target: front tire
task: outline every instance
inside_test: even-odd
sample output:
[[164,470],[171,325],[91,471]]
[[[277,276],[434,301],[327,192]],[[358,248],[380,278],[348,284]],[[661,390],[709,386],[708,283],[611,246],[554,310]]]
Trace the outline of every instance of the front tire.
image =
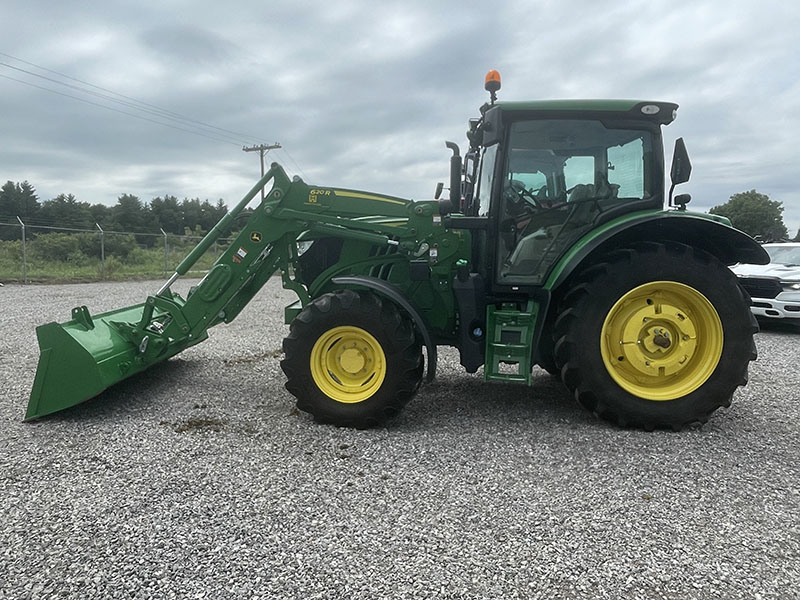
[[711,255],[699,249],[676,243],[662,244],[644,243],[612,252],[579,274],[563,299],[554,330],[556,363],[560,368],[562,379],[579,403],[600,417],[622,426],[632,426],[650,430],[657,428],[681,429],[693,423],[705,423],[713,412],[722,406],[729,406],[735,388],[746,383],[749,362],[757,357],[753,335],[758,329],[745,295],[731,271]]
[[395,305],[371,293],[340,290],[319,297],[308,305],[291,324],[289,334],[283,341],[284,359],[280,364],[287,377],[285,388],[297,398],[297,408],[309,413],[319,422],[362,429],[381,425],[399,413],[416,392],[422,380],[423,364],[421,347],[410,320],[400,313]]

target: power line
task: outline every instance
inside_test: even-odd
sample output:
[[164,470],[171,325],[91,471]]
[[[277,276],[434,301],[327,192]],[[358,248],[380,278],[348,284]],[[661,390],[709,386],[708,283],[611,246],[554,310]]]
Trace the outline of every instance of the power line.
[[[66,93],[21,79],[1,74],[0,77],[41,90],[66,97],[128,116],[216,141],[238,146],[241,140],[253,139],[250,135],[245,134],[206,123],[167,109],[114,91],[19,58],[0,51],[0,56],[10,59],[57,76],[107,93],[103,94],[86,88],[61,81],[0,61],[1,66],[69,88],[78,92],[99,98],[157,118],[155,119],[116,108],[78,96]],[[273,146],[264,144],[252,146],[252,150],[261,149],[262,171],[263,167],[264,150],[281,149],[281,145],[276,142]],[[303,171],[291,155],[284,149],[282,150],[297,170],[305,177]],[[164,119],[178,123],[184,127],[164,122],[156,119]]]
[[[180,122],[184,122],[191,121],[188,119],[172,117],[160,111],[140,107],[133,103],[119,100],[107,95],[89,90],[53,79],[3,62],[0,62],[0,65],[44,80],[100,98],[158,117]],[[231,137],[231,142],[235,139],[238,141],[242,138],[227,136],[225,137]]]
[[281,150],[287,157],[303,178],[304,179],[306,179],[306,176],[298,164],[285,148],[281,148]]
[[[165,116],[170,115],[172,118],[193,123],[225,133],[231,134],[240,140],[245,139],[253,139],[250,135],[218,127],[192,118],[170,110],[114,91],[71,76],[16,57],[2,52],[0,52],[0,56],[4,56],[27,65],[91,87],[149,108],[157,110]],[[10,65],[5,65],[10,67],[30,74],[35,76],[44,78],[59,84],[79,89],[85,93],[93,93],[89,90],[87,90],[56,81],[45,77]],[[108,98],[111,100],[122,103],[121,101]],[[144,109],[136,107],[138,111]]]
[[240,145],[230,140],[214,137],[206,134],[176,126],[139,115],[118,109],[69,94],[65,93],[9,76],[0,74],[0,77],[39,89],[70,98],[92,105],[139,119],[157,124],[203,137],[216,141],[238,146]]

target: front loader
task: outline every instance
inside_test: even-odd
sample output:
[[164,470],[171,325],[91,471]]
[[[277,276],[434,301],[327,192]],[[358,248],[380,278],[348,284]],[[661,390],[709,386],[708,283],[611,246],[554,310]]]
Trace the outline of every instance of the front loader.
[[[682,139],[677,142],[666,195],[661,129],[675,118],[677,104],[626,100],[496,102],[500,76],[491,70],[485,83],[493,98],[470,123],[466,155],[451,141],[449,196],[431,201],[417,201],[341,188],[309,185],[274,162],[267,173],[178,266],[174,275],[142,304],[93,316],[85,306],[73,308],[71,321],[41,325],[37,332],[41,353],[25,420],[31,420],[71,407],[207,338],[211,326],[232,321],[272,275],[279,272],[284,286],[297,294],[298,300],[284,309],[290,332],[283,342],[286,389],[297,398],[297,406],[321,422],[361,428],[383,424],[401,410],[423,382],[434,377],[438,345],[456,346],[466,372],[482,369],[484,381],[531,384],[535,364],[560,378],[578,401],[590,411],[621,426],[679,429],[706,420],[719,407],[728,405],[736,388],[746,382],[749,362],[756,357],[749,300],[726,265],[740,262],[765,264],[769,258],[760,246],[721,217],[686,211],[689,195],[672,196],[675,185],[688,181],[691,166]],[[184,299],[169,289],[266,186],[271,186],[226,252]]]

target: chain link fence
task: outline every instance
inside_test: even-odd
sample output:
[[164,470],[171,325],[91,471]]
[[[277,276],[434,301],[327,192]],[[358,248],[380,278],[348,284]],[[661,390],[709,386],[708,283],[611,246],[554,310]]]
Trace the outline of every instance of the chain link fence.
[[[177,265],[203,237],[198,235],[177,235],[164,232],[125,232],[104,230],[98,226],[92,230],[31,225],[18,218],[18,223],[0,222],[0,282],[30,283],[35,282],[88,281],[167,277],[173,273]],[[233,238],[219,238],[189,272],[199,275],[204,274],[227,247]]]

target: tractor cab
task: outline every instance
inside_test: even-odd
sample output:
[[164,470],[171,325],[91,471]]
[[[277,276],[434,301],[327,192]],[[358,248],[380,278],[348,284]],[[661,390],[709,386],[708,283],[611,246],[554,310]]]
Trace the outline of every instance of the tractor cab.
[[[463,215],[471,218],[471,228],[476,230],[475,261],[498,288],[542,285],[556,261],[584,235],[615,216],[640,210],[662,209],[664,202],[664,171],[661,127],[674,120],[677,104],[626,100],[570,100],[565,101],[493,102],[482,107],[482,117],[470,122],[470,148],[465,157],[462,182],[450,186],[461,191],[460,207]],[[493,98],[500,84],[496,73],[486,85]]]

